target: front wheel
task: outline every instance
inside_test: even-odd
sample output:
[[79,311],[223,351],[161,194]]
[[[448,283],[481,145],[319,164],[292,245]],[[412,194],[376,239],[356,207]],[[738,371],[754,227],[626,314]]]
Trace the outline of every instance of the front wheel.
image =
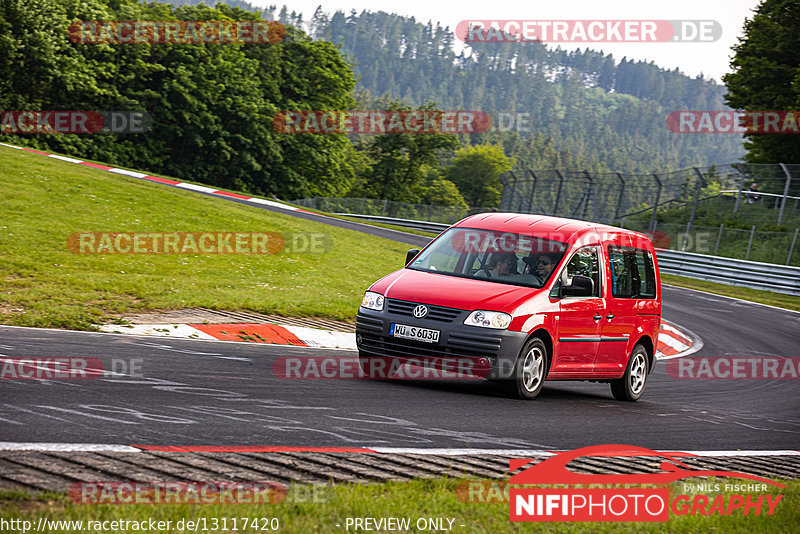
[[526,343],[516,361],[512,375],[509,379],[505,381],[507,392],[514,397],[529,400],[538,396],[542,389],[547,367],[547,350],[543,341],[538,338],[534,338]]
[[611,381],[611,389],[613,397],[618,400],[631,402],[636,401],[642,396],[646,383],[648,372],[648,361],[646,349],[641,345],[636,345],[633,350],[624,374],[622,378]]

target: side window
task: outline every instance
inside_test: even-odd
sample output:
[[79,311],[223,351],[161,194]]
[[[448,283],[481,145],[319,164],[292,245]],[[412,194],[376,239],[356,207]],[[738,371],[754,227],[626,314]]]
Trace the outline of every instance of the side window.
[[[588,246],[580,249],[571,257],[565,268],[568,283],[571,283],[572,278],[576,275],[584,276],[592,279],[594,291],[592,296],[597,297],[602,297],[602,292],[600,270],[598,255],[598,248],[595,246]],[[561,282],[561,276],[556,285],[551,296],[557,297]]]
[[608,246],[611,272],[612,294],[615,298],[629,298],[650,299],[656,297],[656,283],[652,257],[649,251],[625,247],[612,246]]
[[645,250],[637,250],[636,255],[637,268],[639,275],[639,298],[651,299],[656,297],[656,284],[655,275],[652,257],[650,252]]

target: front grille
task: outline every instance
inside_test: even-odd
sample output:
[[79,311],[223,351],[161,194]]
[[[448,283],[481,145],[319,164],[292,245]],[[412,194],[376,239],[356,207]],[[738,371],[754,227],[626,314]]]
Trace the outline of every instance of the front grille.
[[[473,342],[468,342],[464,340],[453,345],[431,344],[370,333],[361,333],[360,349],[367,352],[384,356],[401,357],[441,358],[466,357],[487,357],[493,362],[497,355],[500,345],[499,337],[495,342],[485,344],[486,349]],[[449,341],[454,341],[455,334],[450,334]]]
[[[425,304],[428,308],[428,312],[424,319],[445,322],[453,322],[462,312],[462,310]],[[392,299],[388,299],[387,308],[389,313],[413,317],[413,311],[420,303]]]

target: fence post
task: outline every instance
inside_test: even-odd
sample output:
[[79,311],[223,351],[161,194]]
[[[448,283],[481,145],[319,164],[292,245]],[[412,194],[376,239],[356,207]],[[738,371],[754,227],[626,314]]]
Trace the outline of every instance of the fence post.
[[558,207],[561,196],[563,184],[563,177],[561,173],[560,173],[558,169],[554,169],[555,172],[559,179],[559,184],[555,203],[552,215],[557,217],[558,211]]
[[798,230],[800,230],[800,228],[796,228],[794,234],[790,248],[787,258],[786,262],[786,266],[790,264],[791,257],[797,240],[798,234]]
[[655,233],[656,214],[662,188],[662,183],[657,174],[653,173],[653,176],[656,181],[658,185],[655,201],[652,208],[652,212],[650,224],[650,228],[651,232]]
[[749,259],[749,256],[751,249],[753,239],[756,226],[752,225],[751,229],[751,233],[750,236],[746,253],[745,260]]
[[781,167],[786,175],[786,181],[785,185],[777,223],[779,225],[781,225],[785,207],[786,202],[789,191],[792,178],[791,174],[787,168],[783,163],[778,163]]
[[714,256],[718,255],[718,251],[723,231],[724,226],[723,222],[720,226],[718,235],[714,251]]
[[533,206],[534,196],[537,178],[531,169],[527,170],[529,175],[530,175],[532,179],[531,190],[528,205],[528,213],[533,213]]
[[592,220],[595,220],[595,213],[593,199],[593,179],[588,171],[589,170],[583,170],[585,176],[589,183],[588,189],[586,193],[586,198],[584,206],[583,219],[586,220],[588,213],[589,205],[591,202],[592,210]]
[[[621,182],[621,186],[619,195],[617,205],[615,209],[614,218],[615,220],[619,218],[619,214],[621,210],[622,201],[624,197],[625,183],[621,173],[617,172],[616,175],[620,182]],[[623,219],[623,228],[624,226],[624,217]]]
[[685,249],[693,223],[695,218],[701,190],[706,184],[706,182],[701,172],[697,167],[692,167],[697,176],[697,186],[693,206],[687,226],[686,234],[684,238],[681,250],[685,250]]
[[[512,171],[508,171],[511,175],[513,177],[513,181],[511,185],[509,198],[509,202],[508,211],[512,212],[514,211],[513,206],[514,197],[517,193],[516,184],[517,186],[517,179],[516,174]],[[503,197],[507,196],[506,195],[506,187],[504,183],[503,192]],[[502,208],[502,201],[501,206]]]
[[454,218],[453,223],[457,222],[458,220],[458,215],[459,207],[458,203],[455,207]]
[[386,209],[388,201],[388,199],[384,199],[382,207],[381,217],[386,215]]
[[736,195],[735,204],[733,213],[734,217],[737,215],[740,202],[740,198],[744,187],[744,183],[746,176],[743,166],[740,164],[733,165],[738,169],[741,176],[741,179],[739,184],[739,188]]
[[432,221],[432,217],[434,208],[434,205],[432,201],[429,207],[428,221]]

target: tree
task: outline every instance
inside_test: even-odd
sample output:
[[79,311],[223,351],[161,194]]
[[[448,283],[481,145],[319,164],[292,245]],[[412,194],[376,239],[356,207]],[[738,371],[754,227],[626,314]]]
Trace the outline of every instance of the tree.
[[[735,54],[731,62],[732,72],[722,77],[729,90],[725,96],[728,105],[736,109],[755,111],[777,110],[775,111],[800,110],[800,3],[796,0],[766,0],[759,5],[753,18],[745,21],[744,34],[733,48]],[[800,146],[796,135],[758,134],[745,134],[747,152],[745,160],[755,163],[800,162]]]
[[[423,181],[426,167],[436,168],[439,154],[443,150],[452,151],[460,145],[455,135],[440,133],[389,133],[379,135],[370,144],[366,151],[372,165],[364,179],[365,194],[373,198],[385,199],[402,202],[413,202],[418,201],[423,190]],[[435,111],[435,104],[429,103],[416,109],[420,111]],[[396,110],[410,110],[409,106],[395,105],[386,108]]]
[[456,151],[456,156],[446,171],[446,177],[458,187],[468,204],[473,207],[494,207],[499,204],[502,188],[499,176],[512,168],[514,160],[507,157],[500,145],[478,145],[478,146],[463,148]]

